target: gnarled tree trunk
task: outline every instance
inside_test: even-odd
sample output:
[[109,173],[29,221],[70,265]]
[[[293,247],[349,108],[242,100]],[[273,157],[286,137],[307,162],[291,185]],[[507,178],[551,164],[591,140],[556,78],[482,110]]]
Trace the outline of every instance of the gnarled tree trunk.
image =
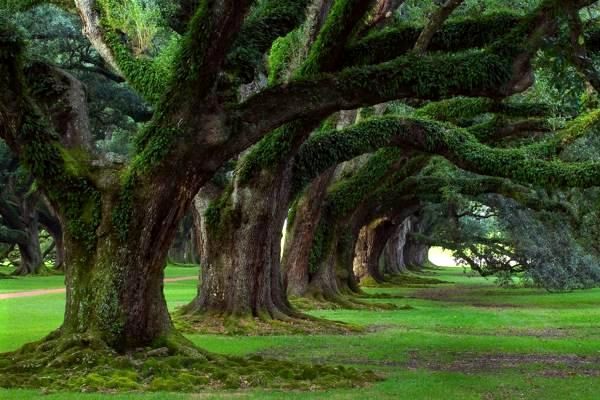
[[315,234],[321,215],[323,201],[327,192],[327,188],[334,174],[334,168],[316,178],[294,206],[293,219],[288,224],[282,261],[282,268],[284,272],[287,294],[293,296],[301,296],[307,291],[309,282],[309,259]]
[[[223,193],[225,206],[219,210],[218,221],[205,217],[200,226],[202,275],[198,295],[186,308],[186,313],[207,313],[211,314],[271,318],[285,318],[294,314],[287,300],[283,286],[280,264],[282,230],[287,212],[289,189],[289,167],[274,175],[264,171],[250,183],[241,184],[236,178],[232,193]],[[201,193],[200,198],[195,203],[197,214],[205,216],[211,199]]]
[[404,257],[404,247],[406,243],[408,234],[411,228],[411,218],[406,218],[401,224],[397,226],[395,231],[388,241],[383,252],[382,258],[383,270],[385,274],[395,275],[404,273],[408,271],[405,264]]
[[[422,269],[428,259],[429,245],[421,243],[413,238],[411,238],[409,233],[408,241],[407,240],[403,250],[404,262],[408,269],[417,271]],[[416,218],[413,218],[411,233],[423,233],[424,229],[423,223]]]
[[187,214],[179,225],[175,239],[169,250],[168,257],[169,261],[176,263],[187,264],[194,264],[198,263],[198,252],[196,248],[196,240],[193,226],[192,215]]
[[363,281],[370,278],[379,283],[384,282],[385,278],[383,272],[380,268],[379,260],[383,252],[385,245],[397,226],[391,221],[386,219],[384,220],[377,220],[363,227],[360,232],[358,240],[356,244],[353,270],[358,280]]

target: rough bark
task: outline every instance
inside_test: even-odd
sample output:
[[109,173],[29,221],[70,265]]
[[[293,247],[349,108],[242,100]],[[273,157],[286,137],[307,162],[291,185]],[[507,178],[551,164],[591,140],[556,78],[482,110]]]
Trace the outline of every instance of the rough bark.
[[293,221],[288,221],[289,224],[285,239],[284,251],[282,261],[282,268],[284,272],[287,293],[291,296],[301,296],[307,291],[309,282],[309,258],[317,226],[321,216],[323,202],[329,184],[336,169],[331,169],[315,179],[299,200],[295,206]]
[[[100,339],[118,351],[126,351],[141,347],[158,345],[172,333],[173,329],[163,293],[163,274],[168,247],[168,241],[156,240],[143,229],[131,232],[125,244],[119,236],[107,211],[115,206],[114,195],[108,194],[102,197],[103,218],[98,230],[98,238],[93,248],[73,235],[67,230],[64,236],[65,256],[66,307],[64,321],[60,331],[62,335],[89,334]],[[165,229],[172,237],[175,229]],[[63,222],[69,222],[63,217]]]
[[191,214],[189,214],[180,222],[175,239],[170,248],[168,254],[168,260],[175,263],[188,264],[194,264],[198,263],[198,252],[195,246],[197,242],[195,238],[195,233],[193,227],[193,223]]
[[379,261],[388,240],[395,230],[397,226],[391,221],[386,219],[372,222],[361,229],[355,248],[355,255],[353,265],[353,271],[359,281],[363,281],[370,278],[376,282],[380,283],[385,281],[385,277],[380,267]]
[[[186,309],[186,313],[205,313],[221,315],[283,319],[294,314],[287,300],[283,287],[280,264],[282,230],[287,212],[289,185],[289,167],[274,176],[265,171],[263,175],[255,179],[252,185],[243,184],[239,180],[235,180],[232,194],[225,193],[228,203],[226,212],[220,215],[220,221],[216,224],[206,221],[206,225],[201,225],[202,257],[202,276],[198,295]],[[196,199],[196,213],[201,215],[205,212],[209,199]]]
[[[429,245],[422,243],[410,237],[410,233],[403,250],[404,262],[408,269],[417,271],[421,270],[428,260],[428,254],[430,247]],[[424,230],[424,226],[418,219],[414,218],[412,222],[412,226],[411,233],[421,234]]]
[[406,243],[408,234],[411,228],[411,219],[407,218],[398,226],[393,234],[388,241],[385,247],[382,260],[384,273],[391,275],[401,274],[407,272],[408,270],[404,261],[404,247]]

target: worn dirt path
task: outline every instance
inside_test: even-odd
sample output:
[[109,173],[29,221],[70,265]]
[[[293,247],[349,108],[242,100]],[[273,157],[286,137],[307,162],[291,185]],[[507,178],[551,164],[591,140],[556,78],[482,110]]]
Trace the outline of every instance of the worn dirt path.
[[[30,297],[51,294],[56,294],[65,293],[65,288],[61,288],[57,289],[43,289],[27,291],[16,292],[8,293],[0,293],[0,300],[16,298],[25,297]],[[198,278],[193,276],[187,276],[189,277],[166,278],[163,282],[176,282],[180,281],[193,280]]]

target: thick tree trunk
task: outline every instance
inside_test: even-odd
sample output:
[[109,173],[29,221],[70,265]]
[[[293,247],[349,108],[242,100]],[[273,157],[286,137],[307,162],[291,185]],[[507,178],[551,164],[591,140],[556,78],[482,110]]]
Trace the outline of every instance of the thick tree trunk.
[[[237,179],[234,184],[232,193],[225,193],[227,205],[221,210],[219,222],[211,222],[206,219],[205,225],[200,224],[202,276],[198,295],[186,309],[186,313],[210,313],[208,314],[284,319],[294,314],[287,300],[283,286],[280,263],[281,249],[281,237],[289,200],[289,166],[274,176],[265,170],[250,182],[242,184]],[[211,199],[205,197],[196,200],[196,213],[203,216]]]
[[341,296],[345,295],[360,294],[360,290],[358,286],[358,280],[354,274],[353,269],[354,250],[358,237],[358,232],[351,229],[345,224],[340,224],[335,230],[331,238],[331,242],[323,259],[319,262],[315,273],[311,276],[307,293],[308,296],[329,301],[337,301]]
[[20,265],[14,273],[16,275],[26,275],[38,273],[43,266],[43,258],[40,245],[39,230],[39,225],[36,208],[37,196],[32,195],[28,198],[24,199],[21,205],[21,212],[22,230],[28,239],[23,243],[18,243],[18,247],[20,254]]
[[[403,252],[405,265],[406,265],[408,269],[417,271],[422,269],[428,259],[429,245],[421,243],[411,238],[409,233],[408,241],[407,239]],[[422,222],[415,218],[413,218],[411,233],[421,233],[425,230]]]
[[383,252],[382,263],[384,274],[395,275],[404,273],[408,271],[404,259],[404,248],[407,240],[407,236],[411,228],[411,218],[406,218],[396,229],[394,233],[388,241]]
[[[102,189],[97,190],[99,203],[92,203],[98,212],[98,220],[92,232],[75,234],[68,227],[64,232],[66,300],[64,322],[60,330],[61,336],[89,335],[105,343],[111,348],[120,352],[125,352],[143,347],[159,347],[174,343],[173,339],[177,336],[171,321],[163,292],[163,280],[168,250],[175,234],[179,222],[185,213],[192,196],[187,191],[173,196],[174,191],[170,186],[170,181],[160,182],[136,196],[126,224],[116,219],[114,211],[120,204],[118,181],[119,176],[107,170]],[[57,207],[62,226],[69,227],[74,223]],[[165,201],[165,197],[171,198],[170,202]]]
[[186,215],[178,227],[175,239],[169,250],[168,257],[169,261],[184,264],[194,264],[198,263],[198,252],[196,248],[196,243],[192,217],[191,215]]
[[390,220],[379,220],[366,225],[361,229],[355,249],[355,256],[353,266],[353,270],[358,280],[363,281],[369,278],[379,283],[386,281],[383,272],[380,268],[379,260],[386,244],[396,227]]
[[43,258],[40,245],[37,224],[35,226],[26,228],[25,232],[28,238],[27,243],[18,244],[18,248],[20,253],[20,264],[13,274],[22,276],[39,273],[43,265]]
[[285,241],[282,263],[285,279],[285,284],[288,295],[293,296],[301,296],[307,291],[309,282],[309,258],[316,231],[321,215],[323,201],[327,192],[327,188],[334,174],[333,168],[315,179],[295,206],[293,213],[293,220],[289,221]]
[[157,345],[160,340],[167,337],[173,330],[163,293],[163,273],[166,256],[166,249],[162,251],[163,256],[153,262],[147,254],[135,251],[136,248],[147,248],[147,243],[142,243],[132,236],[130,245],[124,247],[117,238],[111,235],[98,242],[97,248],[90,254],[85,246],[67,234],[65,238],[66,261],[65,265],[66,299],[65,319],[60,331],[64,335],[87,333],[97,337],[116,350],[123,351],[148,346]]

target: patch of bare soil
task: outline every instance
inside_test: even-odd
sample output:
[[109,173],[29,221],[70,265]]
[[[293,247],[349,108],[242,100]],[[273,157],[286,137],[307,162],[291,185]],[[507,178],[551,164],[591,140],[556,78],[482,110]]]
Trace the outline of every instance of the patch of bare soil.
[[437,332],[456,334],[467,334],[481,336],[517,336],[526,337],[549,338],[559,338],[581,336],[579,332],[575,329],[563,328],[507,328],[485,329],[457,328],[436,328]]
[[409,355],[408,367],[412,369],[427,369],[435,371],[461,372],[467,374],[476,374],[490,372],[498,372],[506,370],[529,372],[536,375],[556,377],[583,376],[600,377],[600,357],[572,355],[540,354],[472,353],[468,352],[458,353],[449,353],[451,359],[446,361],[441,358],[435,359],[421,356],[418,352],[412,351]]

